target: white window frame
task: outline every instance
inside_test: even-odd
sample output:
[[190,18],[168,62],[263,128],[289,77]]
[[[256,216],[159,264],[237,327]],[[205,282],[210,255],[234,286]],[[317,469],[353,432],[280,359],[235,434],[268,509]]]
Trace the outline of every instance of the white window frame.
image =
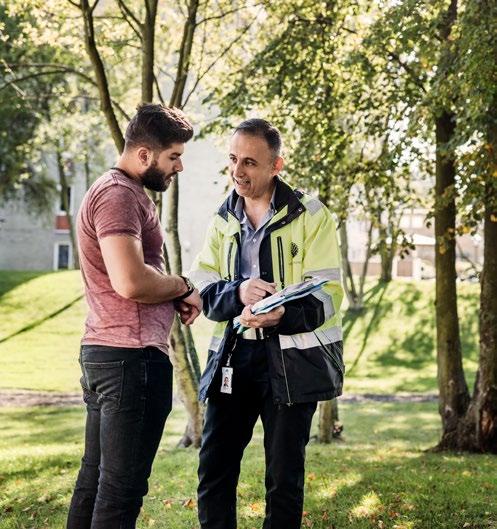
[[72,269],[73,257],[72,244],[69,242],[54,242],[53,263],[53,267],[54,271],[63,270],[67,270],[59,268],[59,246],[69,246],[68,259],[68,269]]

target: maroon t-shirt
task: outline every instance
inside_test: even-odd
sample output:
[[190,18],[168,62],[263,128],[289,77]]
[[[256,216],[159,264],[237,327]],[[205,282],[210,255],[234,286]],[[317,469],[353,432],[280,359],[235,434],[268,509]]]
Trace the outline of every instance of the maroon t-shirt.
[[123,298],[113,290],[101,253],[99,241],[108,235],[126,235],[135,237],[141,241],[145,262],[159,270],[164,272],[163,239],[162,231],[154,203],[145,192],[141,184],[115,170],[110,170],[99,178],[90,188],[84,198],[78,214],[77,225],[80,265],[85,286],[85,290],[89,311],[81,344],[90,344],[137,348],[153,345],[168,353],[168,339],[174,316],[174,308],[171,301],[157,304],[146,304]]

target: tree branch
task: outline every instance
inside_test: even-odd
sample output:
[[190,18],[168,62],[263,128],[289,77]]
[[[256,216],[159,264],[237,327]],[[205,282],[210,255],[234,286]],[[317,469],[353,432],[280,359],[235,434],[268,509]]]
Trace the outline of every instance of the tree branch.
[[179,58],[173,90],[170,102],[170,106],[175,106],[181,108],[184,106],[183,99],[184,90],[188,74],[192,48],[195,31],[197,26],[197,22],[196,18],[198,9],[199,0],[190,0],[188,8],[188,16],[183,28],[183,33],[180,48]]
[[158,82],[157,76],[154,73],[154,84],[156,89],[157,95],[161,103],[165,106],[166,106],[166,104],[161,91],[160,86]]
[[142,25],[138,18],[136,17],[123,0],[117,0],[118,5],[124,19],[128,24],[136,35],[137,35],[140,40],[142,40],[141,29],[142,29]]
[[397,62],[408,74],[415,85],[419,87],[426,94],[426,89],[423,83],[422,78],[418,77],[412,68],[407,64],[402,61],[399,56],[395,52],[389,51],[388,56],[393,60]]
[[195,91],[198,85],[202,80],[217,63],[221,59],[228,53],[231,49],[243,36],[251,27],[257,19],[259,15],[259,11],[249,24],[247,24],[240,34],[235,37],[232,41],[214,60],[206,69],[203,73],[198,76],[193,86],[185,98],[183,106],[186,106],[190,98]]
[[[68,66],[55,63],[12,63],[10,64],[6,64],[9,68],[18,67],[24,67],[28,68],[33,67],[37,67],[56,68],[56,70],[49,72],[45,71],[14,79],[4,85],[0,86],[0,90],[11,84],[14,85],[15,82],[23,81],[33,77],[44,75],[54,75],[58,73],[70,73],[80,77],[98,89],[98,85],[96,81],[86,74],[74,68]],[[130,117],[117,101],[111,99],[112,103],[122,116],[125,119],[129,121]]]
[[231,9],[227,11],[223,12],[218,15],[207,17],[198,21],[196,26],[199,26],[209,21],[222,19],[229,15],[240,11],[246,9],[263,6],[264,4],[263,2],[259,2],[251,5],[246,5]]
[[110,92],[108,80],[104,65],[97,46],[95,38],[95,30],[93,20],[93,10],[97,5],[99,0],[95,0],[91,9],[88,0],[82,0],[81,5],[81,10],[83,17],[85,46],[92,65],[93,66],[101,103],[101,108],[106,118],[108,126],[117,149],[121,153],[124,148],[124,137],[116,117]]
[[99,4],[100,0],[95,0],[93,4],[90,8],[90,12],[92,15],[94,11],[98,4]]

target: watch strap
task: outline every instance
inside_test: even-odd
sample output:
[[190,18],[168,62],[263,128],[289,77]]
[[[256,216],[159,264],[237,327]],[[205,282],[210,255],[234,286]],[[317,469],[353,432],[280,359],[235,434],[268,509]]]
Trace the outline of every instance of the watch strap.
[[194,285],[193,285],[189,279],[184,276],[180,275],[179,277],[181,277],[185,283],[187,287],[187,291],[183,294],[175,298],[174,297],[174,301],[180,301],[186,298],[192,294],[195,289]]

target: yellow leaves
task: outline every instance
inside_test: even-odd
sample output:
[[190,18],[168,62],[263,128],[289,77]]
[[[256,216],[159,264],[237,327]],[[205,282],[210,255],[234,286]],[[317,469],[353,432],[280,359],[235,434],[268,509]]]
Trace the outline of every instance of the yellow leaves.
[[191,498],[189,498],[183,502],[182,505],[185,508],[194,509],[196,506],[196,501]]
[[249,505],[249,509],[254,513],[260,515],[262,515],[264,512],[264,506],[263,502],[254,502]]
[[491,222],[497,222],[497,215],[493,214],[491,214],[490,217]]
[[[183,508],[191,509],[195,509],[196,507],[196,502],[195,500],[191,498],[186,498],[188,499],[180,500],[176,500],[176,503],[180,504]],[[167,498],[162,500],[162,503],[165,509],[170,509],[174,506],[175,500]]]

